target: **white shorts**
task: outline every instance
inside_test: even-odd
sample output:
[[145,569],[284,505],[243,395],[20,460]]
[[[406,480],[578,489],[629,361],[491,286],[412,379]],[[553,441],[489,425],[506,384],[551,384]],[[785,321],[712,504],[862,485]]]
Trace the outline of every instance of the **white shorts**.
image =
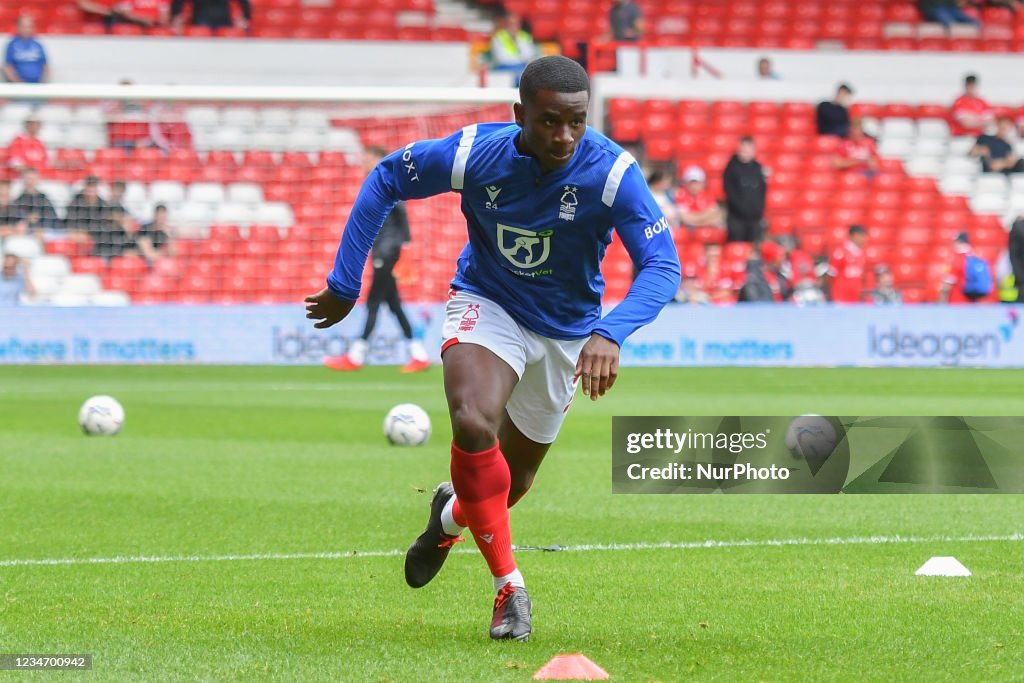
[[573,378],[578,357],[588,338],[573,340],[557,340],[541,336],[521,326],[501,306],[490,300],[469,292],[457,291],[448,299],[442,334],[442,352],[455,343],[472,343],[488,349],[509,365],[516,373],[519,379],[506,406],[508,413],[516,427],[529,439],[547,445],[555,440],[573,399],[577,383]]

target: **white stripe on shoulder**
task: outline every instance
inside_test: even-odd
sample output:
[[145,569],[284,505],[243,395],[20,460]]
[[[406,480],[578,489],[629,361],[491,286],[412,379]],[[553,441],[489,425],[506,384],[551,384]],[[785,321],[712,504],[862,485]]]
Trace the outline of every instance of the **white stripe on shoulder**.
[[619,156],[614,163],[608,175],[604,188],[602,196],[602,203],[609,207],[613,205],[619,186],[626,171],[635,161],[634,157],[628,152],[624,151]]
[[466,167],[468,162],[469,154],[477,133],[477,125],[473,124],[464,128],[462,137],[455,155],[452,171],[451,184],[453,190],[460,190],[464,189]]

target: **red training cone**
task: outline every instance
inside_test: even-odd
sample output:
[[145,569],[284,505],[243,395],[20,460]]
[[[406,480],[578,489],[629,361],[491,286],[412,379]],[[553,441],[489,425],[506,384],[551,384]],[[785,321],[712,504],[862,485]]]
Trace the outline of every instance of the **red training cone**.
[[609,674],[585,655],[577,653],[558,655],[553,658],[533,675],[533,680],[606,680],[610,678]]

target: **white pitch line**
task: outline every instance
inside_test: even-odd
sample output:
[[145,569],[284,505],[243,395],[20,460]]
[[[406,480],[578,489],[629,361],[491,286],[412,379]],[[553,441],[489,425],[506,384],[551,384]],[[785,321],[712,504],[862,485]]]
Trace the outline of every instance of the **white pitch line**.
[[[573,546],[563,546],[562,550],[570,552],[604,552],[658,550],[684,550],[808,546],[867,545],[939,543],[995,542],[1024,542],[1024,532],[1007,535],[933,536],[929,537],[907,536],[880,536],[751,540],[714,540],[678,542],[615,544],[588,544]],[[163,556],[125,556],[86,558],[16,559],[0,560],[0,567],[71,565],[191,562],[225,562],[248,561],[350,559],[369,557],[393,557],[405,555],[405,551],[395,549],[386,551],[365,551],[275,554]],[[460,554],[477,552],[474,550],[455,550]]]

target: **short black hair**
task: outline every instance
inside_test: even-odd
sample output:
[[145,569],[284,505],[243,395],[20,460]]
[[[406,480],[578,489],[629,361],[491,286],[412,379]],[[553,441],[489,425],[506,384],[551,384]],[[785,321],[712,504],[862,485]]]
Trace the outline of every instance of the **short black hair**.
[[539,91],[544,90],[561,93],[571,93],[586,92],[589,96],[591,92],[590,80],[585,70],[578,62],[560,55],[550,55],[533,61],[524,70],[520,80],[520,101],[524,104],[533,99]]
[[156,204],[154,208],[154,213],[162,210],[163,211],[167,211],[168,207],[164,204],[160,203],[161,204]]
[[755,139],[750,135],[743,135],[739,140],[739,144],[748,143],[756,144]]
[[110,186],[112,190],[113,189],[118,188],[122,189],[126,189],[126,181],[118,179],[111,182]]
[[867,234],[866,230],[863,226],[859,225],[853,225],[849,227],[848,233],[851,237],[856,234]]
[[854,94],[853,88],[847,83],[841,83],[837,88],[837,93],[844,91],[852,95]]
[[972,85],[977,83],[978,77],[974,74],[968,74],[964,80],[965,85]]

